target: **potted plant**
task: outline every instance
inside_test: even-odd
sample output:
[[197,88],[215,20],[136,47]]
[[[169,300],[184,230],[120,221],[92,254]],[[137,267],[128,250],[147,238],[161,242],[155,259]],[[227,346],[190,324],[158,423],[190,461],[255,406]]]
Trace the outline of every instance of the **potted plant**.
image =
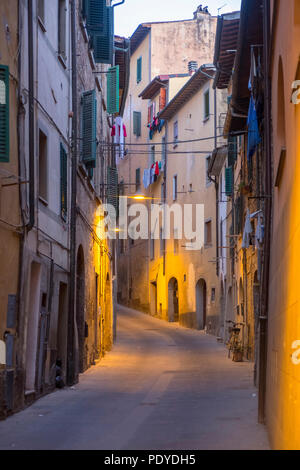
[[243,346],[240,344],[236,346],[233,351],[233,361],[236,362],[243,362],[243,358],[244,350]]

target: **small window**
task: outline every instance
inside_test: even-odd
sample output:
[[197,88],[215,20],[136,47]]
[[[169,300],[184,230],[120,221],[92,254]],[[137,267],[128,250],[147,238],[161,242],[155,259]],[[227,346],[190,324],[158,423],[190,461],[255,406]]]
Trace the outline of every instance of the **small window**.
[[153,237],[153,234],[151,234],[150,245],[150,260],[154,260],[155,258],[155,241]]
[[177,146],[178,136],[178,121],[176,121],[175,123],[174,121],[173,129],[174,145],[174,147]]
[[209,119],[210,115],[210,97],[209,90],[207,90],[204,94],[204,120],[205,120]]
[[40,129],[39,132],[39,196],[45,201],[47,201],[48,197],[48,184],[47,177],[48,179],[47,158],[47,137]]
[[140,83],[142,80],[142,57],[141,57],[137,59],[137,83]]
[[141,112],[134,111],[133,114],[133,134],[137,137],[141,136]]
[[151,159],[150,163],[152,166],[155,162],[155,146],[152,146],[151,149],[150,159]]
[[211,290],[211,302],[215,302],[216,298],[216,290],[217,289],[213,288]]
[[211,160],[211,156],[210,156],[206,158],[206,186],[209,186],[211,184],[211,180],[210,180],[208,172],[210,165]]
[[66,58],[66,54],[67,50],[66,45],[66,25],[67,13],[66,0],[59,0],[58,9],[59,7],[58,16],[58,50],[59,56],[60,54],[65,61]]
[[173,201],[176,201],[177,199],[177,175],[173,176]]
[[163,232],[163,228],[160,228],[160,256],[163,256],[164,252],[164,243]]
[[140,168],[137,168],[136,171],[136,190],[137,192],[140,188]]
[[205,244],[207,245],[211,245],[212,243],[212,220],[205,222]]

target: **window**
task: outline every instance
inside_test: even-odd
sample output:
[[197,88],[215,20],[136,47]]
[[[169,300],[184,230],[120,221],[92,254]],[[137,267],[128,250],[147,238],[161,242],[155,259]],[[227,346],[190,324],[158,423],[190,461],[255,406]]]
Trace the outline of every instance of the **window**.
[[2,65],[0,65],[0,162],[9,162],[9,67]]
[[41,20],[42,23],[45,24],[45,7],[44,0],[38,0],[37,5],[37,13],[39,20]]
[[106,0],[84,0],[82,6],[82,14],[86,21],[87,30],[90,37],[90,46],[93,51],[94,61],[98,63],[112,64],[113,60],[113,41],[114,37],[113,28],[113,7],[106,7]]
[[152,146],[151,149],[150,159],[150,163],[151,165],[155,163],[155,146]]
[[134,111],[133,114],[133,134],[137,137],[141,136],[141,112]]
[[67,48],[66,45],[66,23],[67,13],[66,0],[59,0],[58,5],[58,52],[62,57],[65,61],[66,57]]
[[137,59],[137,83],[141,82],[142,78],[142,57],[141,57]]
[[64,220],[66,220],[67,216],[67,183],[68,175],[67,154],[62,144],[60,144],[60,189],[61,211],[61,215]]
[[173,133],[174,147],[178,146],[177,145],[178,137],[178,121],[176,121],[175,123],[174,121],[173,128]]
[[48,184],[47,177],[48,179],[47,158],[47,137],[40,129],[39,131],[39,197],[43,199],[45,201],[47,201],[48,195]]
[[212,220],[205,222],[205,244],[208,245],[212,244]]
[[210,99],[209,90],[207,90],[204,94],[204,120],[205,120],[209,119],[210,115]]
[[153,237],[155,235],[151,234],[150,243],[150,260],[154,260],[155,258],[155,241]]
[[160,256],[163,256],[164,252],[164,245],[163,232],[163,228],[160,228]]
[[209,186],[211,184],[211,180],[210,180],[208,172],[211,160],[211,156],[207,157],[206,158],[206,186]]
[[162,137],[162,159],[165,163],[166,159],[166,137],[164,137],[166,136]]
[[213,288],[211,290],[211,302],[215,302],[216,298],[216,290],[217,289]]
[[136,190],[137,192],[140,188],[140,168],[137,168],[136,171]]
[[176,201],[177,199],[177,175],[173,176],[173,201]]
[[156,109],[155,102],[151,104],[148,108],[148,124],[151,124],[155,116],[155,111]]
[[165,108],[166,104],[166,87],[165,89],[164,87],[160,89],[159,104],[159,112],[160,112]]

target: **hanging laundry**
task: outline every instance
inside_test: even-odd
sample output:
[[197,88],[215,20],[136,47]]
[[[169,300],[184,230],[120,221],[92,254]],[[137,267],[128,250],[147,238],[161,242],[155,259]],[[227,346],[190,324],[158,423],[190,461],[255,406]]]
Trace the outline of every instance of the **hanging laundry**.
[[111,134],[112,137],[114,137],[114,143],[116,146],[116,164],[119,164],[119,160],[124,158],[125,148],[125,139],[127,136],[126,126],[123,124],[123,120],[121,116],[117,116],[115,120],[115,124],[112,129]]
[[261,141],[258,125],[257,115],[254,100],[251,94],[249,108],[247,126],[248,124],[248,143],[247,156],[249,162],[255,152],[258,145]]
[[143,182],[145,189],[147,189],[151,183],[151,169],[145,169],[144,171],[143,178]]
[[247,212],[244,229],[242,247],[244,249],[249,248],[250,244],[250,237],[252,233],[253,229],[251,223],[251,221],[250,212],[248,208]]
[[157,161],[155,164],[155,175],[158,176],[159,176],[159,164]]
[[259,248],[260,248],[264,240],[264,233],[263,216],[261,212],[258,216],[258,222],[255,236],[256,242],[256,247]]

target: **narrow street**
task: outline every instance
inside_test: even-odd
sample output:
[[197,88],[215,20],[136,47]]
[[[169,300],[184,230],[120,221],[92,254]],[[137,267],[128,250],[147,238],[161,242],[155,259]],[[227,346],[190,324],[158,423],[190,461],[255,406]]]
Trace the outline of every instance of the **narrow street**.
[[257,424],[257,393],[252,384],[252,363],[235,363],[227,359],[227,352],[223,345],[217,343],[216,338],[197,331],[184,329],[176,324],[169,324],[132,310],[119,308],[118,325],[118,339],[113,349],[99,364],[80,376],[80,382],[74,387],[59,390],[39,400],[30,407],[0,423],[0,449],[87,449],[132,450],[136,449],[157,450],[223,449],[246,450],[269,449],[265,428]]

